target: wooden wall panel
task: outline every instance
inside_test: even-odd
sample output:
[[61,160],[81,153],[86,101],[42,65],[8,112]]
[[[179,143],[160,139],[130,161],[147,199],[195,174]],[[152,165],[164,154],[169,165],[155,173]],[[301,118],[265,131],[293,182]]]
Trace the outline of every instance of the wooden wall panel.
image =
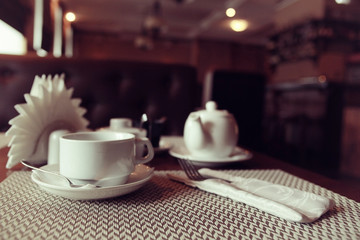
[[74,56],[87,58],[112,59],[143,61],[169,63],[188,64],[196,67],[198,71],[198,81],[202,83],[207,72],[218,69],[238,70],[248,72],[263,73],[267,71],[266,57],[267,53],[265,47],[253,45],[246,45],[238,43],[204,40],[181,40],[173,41],[163,40],[156,42],[153,49],[146,51],[136,48],[132,39],[124,39],[119,35],[108,35],[101,33],[96,34],[92,33],[80,32],[75,31],[74,48],[75,49]]

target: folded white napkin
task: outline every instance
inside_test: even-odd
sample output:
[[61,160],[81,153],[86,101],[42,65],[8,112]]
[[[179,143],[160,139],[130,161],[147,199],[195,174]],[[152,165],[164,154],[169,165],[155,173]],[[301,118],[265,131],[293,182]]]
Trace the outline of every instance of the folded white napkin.
[[1,131],[0,136],[0,148],[2,148],[6,146],[7,146],[11,139],[11,138],[10,136],[6,136],[4,132],[3,134]]
[[169,174],[169,177],[174,180],[179,181],[191,186],[196,187],[205,191],[217,194],[249,205],[271,214],[290,221],[305,223],[313,222],[330,209],[333,205],[333,201],[324,197],[315,194],[284,186],[252,178],[244,178],[230,175],[220,171],[216,171],[204,168],[199,170],[199,171],[203,176],[212,178],[201,181],[193,181],[187,178],[181,176]]

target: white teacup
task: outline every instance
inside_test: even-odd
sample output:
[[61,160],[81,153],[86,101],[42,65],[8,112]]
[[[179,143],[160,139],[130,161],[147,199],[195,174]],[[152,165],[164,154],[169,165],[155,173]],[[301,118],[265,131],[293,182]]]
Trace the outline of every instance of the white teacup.
[[[60,173],[71,180],[76,184],[85,184],[89,183],[101,186],[110,186],[123,184],[127,181],[128,177],[134,170],[136,164],[149,162],[154,157],[154,151],[150,141],[146,138],[136,138],[134,134],[117,132],[79,132],[64,135],[60,137],[59,156]],[[148,153],[146,156],[136,156],[136,147],[141,147],[147,145]]]

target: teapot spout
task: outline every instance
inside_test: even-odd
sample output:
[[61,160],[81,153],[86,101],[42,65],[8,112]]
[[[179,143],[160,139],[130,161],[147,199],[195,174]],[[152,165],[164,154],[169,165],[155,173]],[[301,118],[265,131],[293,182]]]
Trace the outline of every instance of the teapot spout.
[[202,149],[207,145],[207,141],[206,132],[203,127],[200,116],[197,114],[190,114],[185,124],[184,133],[184,141],[188,149]]

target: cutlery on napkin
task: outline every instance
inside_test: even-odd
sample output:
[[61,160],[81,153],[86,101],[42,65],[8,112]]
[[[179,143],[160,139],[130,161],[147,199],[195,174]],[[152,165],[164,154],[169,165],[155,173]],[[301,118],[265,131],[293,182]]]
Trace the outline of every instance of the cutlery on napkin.
[[334,204],[332,200],[315,194],[284,186],[252,178],[246,178],[233,176],[224,172],[203,168],[198,171],[205,177],[209,177],[209,179],[198,181],[191,180],[186,177],[172,174],[168,174],[170,179],[184,183],[187,185],[198,188],[205,191],[229,198],[236,201],[241,202],[258,209],[289,221],[305,223],[313,222],[330,209]]

